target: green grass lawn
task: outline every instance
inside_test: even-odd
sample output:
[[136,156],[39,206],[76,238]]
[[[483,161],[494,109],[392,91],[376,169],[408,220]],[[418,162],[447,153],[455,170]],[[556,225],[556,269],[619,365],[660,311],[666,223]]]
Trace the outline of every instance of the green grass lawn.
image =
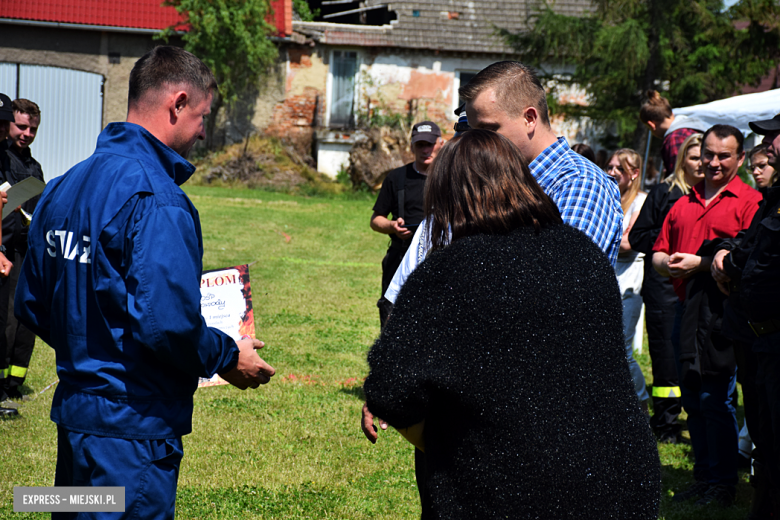
[[[258,191],[194,187],[186,188],[201,215],[205,248],[204,267],[208,269],[257,262],[250,268],[257,336],[267,343],[260,355],[278,370],[273,382],[257,390],[240,391],[228,386],[199,389],[195,397],[194,432],[185,438],[185,456],[179,480],[177,517],[183,519],[272,519],[337,518],[353,519],[418,518],[419,508],[411,446],[393,430],[383,433],[375,446],[365,440],[359,426],[363,378],[367,374],[366,353],[379,331],[376,303],[379,291],[382,259],[388,240],[370,230],[368,224],[373,201],[298,197]],[[13,486],[52,486],[56,459],[56,430],[48,415],[54,389],[43,390],[56,380],[53,351],[40,341],[33,356],[26,391],[37,397],[21,406],[22,418],[0,422],[0,519],[49,518],[45,513],[13,513]],[[664,480],[661,517],[671,520],[692,518],[733,519],[746,517],[750,491],[742,474],[736,505],[724,511],[671,504],[672,492],[682,490],[691,479],[690,445],[660,446]],[[649,376],[649,357],[639,356],[640,363]]]

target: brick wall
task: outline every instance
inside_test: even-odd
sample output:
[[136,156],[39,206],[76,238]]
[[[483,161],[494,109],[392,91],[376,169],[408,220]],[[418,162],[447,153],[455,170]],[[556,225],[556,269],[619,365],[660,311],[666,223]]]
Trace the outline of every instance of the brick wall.
[[322,124],[322,117],[324,108],[327,77],[327,67],[323,62],[314,48],[294,46],[287,49],[288,62],[284,101],[274,105],[272,119],[265,132],[285,138],[296,137],[305,134],[311,134],[313,128]]

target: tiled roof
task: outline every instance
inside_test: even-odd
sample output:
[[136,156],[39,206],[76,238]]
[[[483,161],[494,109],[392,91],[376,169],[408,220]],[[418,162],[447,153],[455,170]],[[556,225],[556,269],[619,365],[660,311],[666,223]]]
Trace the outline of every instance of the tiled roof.
[[[0,2],[0,18],[46,22],[126,28],[161,30],[181,22],[182,19],[174,7],[162,7],[162,0],[125,0],[121,1],[103,0],[26,0],[17,2],[5,1]],[[292,33],[292,0],[271,0],[271,6],[274,11],[274,19],[268,21],[275,25],[280,35],[288,35]]]
[[180,16],[173,7],[161,7],[161,0],[126,0],[119,2],[104,0],[30,0],[19,2],[2,2],[3,6],[1,17],[4,18],[51,22],[118,27],[153,29],[163,29],[179,22]]
[[[366,6],[388,4],[388,9],[396,13],[397,19],[389,25],[375,26],[312,22],[293,22],[294,30],[313,37],[323,43],[347,45],[405,47],[449,51],[497,53],[513,53],[512,49],[494,34],[496,27],[516,32],[526,28],[526,21],[534,6],[533,0],[366,0]],[[554,10],[562,14],[580,15],[593,8],[588,0],[558,0],[552,4]]]

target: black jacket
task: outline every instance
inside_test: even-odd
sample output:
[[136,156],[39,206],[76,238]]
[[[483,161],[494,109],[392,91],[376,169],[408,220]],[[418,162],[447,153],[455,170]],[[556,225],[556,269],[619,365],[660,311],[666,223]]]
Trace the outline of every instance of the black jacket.
[[[728,302],[742,313],[745,319],[754,322],[763,322],[771,319],[780,320],[780,308],[777,303],[780,292],[780,185],[766,190],[764,199],[749,228],[739,235],[736,240],[724,243],[719,247],[732,250],[724,259],[724,269],[732,280],[731,286],[732,292]],[[764,349],[760,344],[767,343],[763,337],[754,347],[758,350],[776,350],[770,346]],[[780,344],[776,349],[780,352]]]
[[696,391],[700,388],[702,378],[727,380],[734,375],[736,364],[732,340],[723,334],[722,329],[725,295],[719,290],[710,273],[706,272],[697,274],[690,278],[686,286],[686,297],[680,329],[679,346],[680,344],[681,384]]
[[667,306],[673,304],[678,299],[675,293],[670,279],[662,276],[653,268],[652,263],[653,247],[659,235],[666,216],[674,205],[683,195],[682,191],[677,187],[671,189],[669,184],[661,182],[650,191],[645,201],[632,229],[629,233],[629,241],[633,250],[645,253],[644,277],[642,291],[643,300],[646,305]]
[[[44,175],[40,164],[32,157],[29,148],[19,149],[13,146],[7,146],[1,152],[7,162],[7,168],[4,172],[3,180],[13,185],[31,176],[44,182]],[[22,252],[26,251],[27,237],[27,227],[23,225],[23,220],[21,212],[12,212],[7,218],[3,219],[2,226],[3,244],[8,249],[7,254],[9,259],[13,259],[13,251],[17,250]],[[29,214],[33,214],[40,196],[36,196],[23,204],[22,208]]]
[[9,159],[7,153],[6,154],[9,144],[9,140],[0,141],[0,177],[1,175],[3,180],[5,177],[5,173],[9,167]]

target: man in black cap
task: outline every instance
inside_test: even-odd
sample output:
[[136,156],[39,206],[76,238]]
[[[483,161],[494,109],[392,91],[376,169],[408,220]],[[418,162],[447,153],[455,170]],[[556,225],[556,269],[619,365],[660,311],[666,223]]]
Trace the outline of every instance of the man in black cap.
[[[767,518],[780,516],[780,307],[777,302],[780,291],[780,184],[767,189],[761,206],[740,240],[725,244],[714,256],[711,271],[721,290],[729,295],[728,305],[736,307],[747,321],[746,328],[753,332],[752,352],[754,356],[758,430],[749,424],[750,434],[755,440],[754,460],[755,474],[752,482],[755,488],[751,518]],[[763,144],[767,145],[768,164],[780,170],[780,114],[769,120],[751,122],[750,127],[756,134],[764,135]]]
[[[382,279],[382,294],[383,296],[408,248],[415,231],[424,218],[423,196],[428,167],[433,161],[443,142],[440,129],[434,122],[425,121],[413,125],[411,137],[411,149],[414,156],[413,162],[389,172],[386,176],[374,207],[370,223],[372,229],[377,232],[390,235],[390,245],[382,263],[383,274]],[[393,305],[382,296],[377,305],[380,311],[380,321],[383,328]],[[393,220],[387,218],[391,213]]]
[[[8,147],[7,138],[9,134],[10,124],[14,119],[11,100],[7,95],[0,93],[0,179],[5,178],[5,172],[9,170],[8,158],[5,152]],[[8,375],[8,368],[6,359],[5,342],[0,341],[0,417],[10,417],[18,415],[18,411],[14,408],[6,405],[8,401],[8,397],[3,390],[5,380]],[[3,278],[0,283],[5,285],[12,266],[5,256],[5,247],[0,245],[0,274]],[[3,314],[0,318],[0,331],[5,331],[6,318]],[[0,192],[0,196],[4,204],[6,199],[5,192]],[[0,244],[2,241],[2,234],[0,229]],[[2,210],[2,203],[0,203],[0,213]]]

